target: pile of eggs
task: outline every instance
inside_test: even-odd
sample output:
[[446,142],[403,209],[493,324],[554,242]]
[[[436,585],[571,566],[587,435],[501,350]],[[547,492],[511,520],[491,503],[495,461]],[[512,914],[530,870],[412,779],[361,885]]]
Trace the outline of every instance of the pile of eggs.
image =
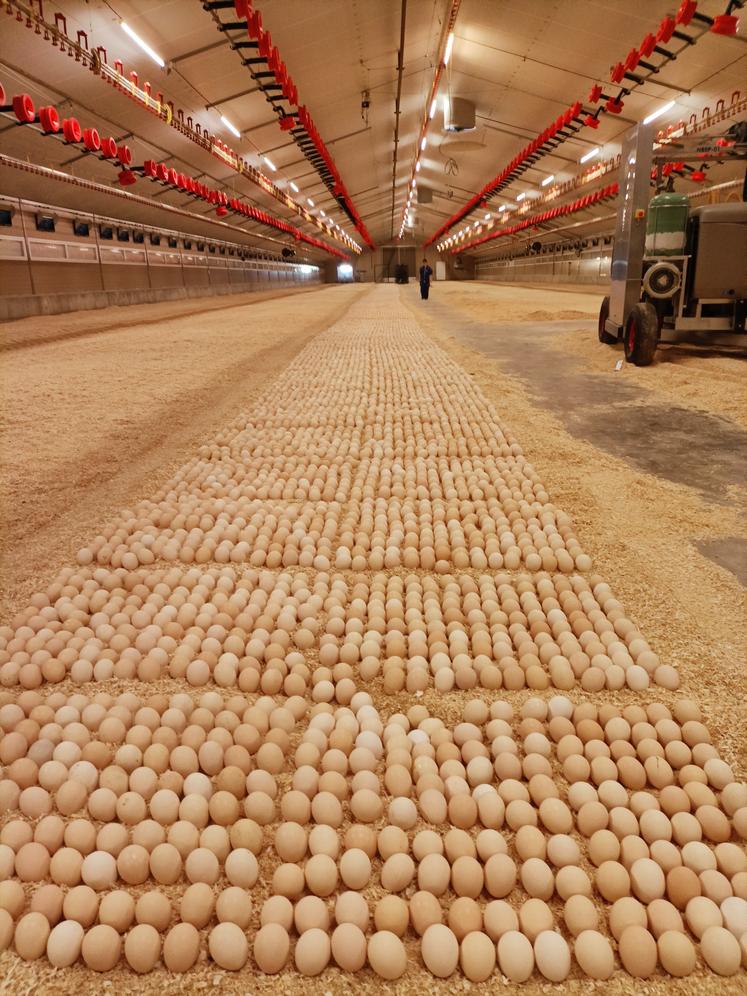
[[714,971],[728,976],[738,970],[747,940],[747,788],[717,754],[695,703],[616,706],[574,702],[563,696],[527,699],[517,715],[508,701],[471,700],[453,729],[420,704],[384,719],[365,692],[356,691],[348,706],[263,696],[249,707],[243,695],[224,699],[218,694],[138,697],[29,692],[0,698],[0,814],[0,941],[29,961],[44,955],[58,968],[79,960],[101,972],[124,960],[137,972],[147,972],[160,960],[172,971],[185,971],[208,954],[221,969],[238,970],[250,961],[261,971],[273,974],[292,962],[301,974],[316,975],[332,962],[348,972],[368,965],[384,979],[396,979],[407,970],[407,937],[418,939],[423,966],[440,979],[460,970],[473,982],[499,971],[516,983],[536,972],[552,982],[567,978],[574,957],[589,978],[608,979],[618,961],[633,977],[648,978],[659,965],[671,975],[688,975],[696,967],[697,951]]
[[154,498],[126,511],[78,554],[78,563],[135,569],[159,561],[203,564],[232,562],[273,569],[295,566],[358,571],[401,568],[446,573],[455,569],[581,572],[591,569],[591,561],[581,548],[568,515],[555,507],[521,448],[465,372],[426,339],[413,323],[400,323],[393,333],[391,321],[366,322],[364,328],[349,321],[318,337],[297,356],[249,413],[242,414],[199,451]]
[[[395,981],[416,964],[437,978],[564,981],[576,966],[588,979],[607,980],[620,967],[635,979],[691,975],[700,960],[722,977],[747,964],[747,787],[718,754],[696,704],[629,701],[652,684],[676,690],[678,672],[661,662],[580,547],[569,518],[553,506],[534,469],[469,377],[401,314],[384,289],[306,347],[255,405],[214,437],[153,499],[123,512],[0,632],[0,949],[63,969],[79,962],[100,973],[121,965],[145,974],[160,964],[175,974],[209,962],[227,971],[322,973],[328,965]],[[620,692],[620,706],[551,694],[578,689]],[[365,689],[397,696],[405,711],[384,713]],[[481,688],[453,724],[455,702],[438,696]]]
[[7,627],[0,628],[0,684],[31,689],[69,679],[77,685],[114,678],[154,682],[168,675],[192,687],[217,686],[267,694],[305,695],[311,689],[312,701],[350,702],[357,674],[365,683],[380,677],[384,692],[465,689],[570,689],[578,683],[586,691],[632,689],[639,692],[653,683],[674,690],[680,684],[676,668],[662,663],[604,582],[600,578],[558,574],[406,575],[377,573],[366,577],[335,574],[192,566],[131,571],[88,567],[67,570]]
[[578,681],[585,691],[628,688],[641,691],[652,682],[674,690],[680,683],[676,669],[661,663],[601,578],[539,573],[514,577],[504,574],[425,576],[378,575],[348,583],[344,578],[333,577],[325,606],[328,618],[319,642],[319,662],[331,668],[340,662],[357,666],[361,678],[367,682],[382,673],[384,692],[422,692],[433,683],[438,692],[479,687],[490,689],[571,689]]

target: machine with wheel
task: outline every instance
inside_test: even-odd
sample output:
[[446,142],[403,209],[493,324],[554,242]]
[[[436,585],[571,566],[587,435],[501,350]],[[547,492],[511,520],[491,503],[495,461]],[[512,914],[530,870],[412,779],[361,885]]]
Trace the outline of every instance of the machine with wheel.
[[[659,343],[689,342],[706,345],[747,347],[747,202],[709,204],[691,210],[688,196],[664,188],[663,169],[666,163],[708,160],[747,159],[747,121],[741,121],[717,138],[684,138],[655,147],[652,127],[638,124],[626,137],[621,156],[620,204],[612,259],[610,296],[604,297],[599,315],[598,332],[599,341],[610,344],[623,340],[626,360],[640,366],[651,364]],[[658,191],[649,201],[652,173],[656,176]]]

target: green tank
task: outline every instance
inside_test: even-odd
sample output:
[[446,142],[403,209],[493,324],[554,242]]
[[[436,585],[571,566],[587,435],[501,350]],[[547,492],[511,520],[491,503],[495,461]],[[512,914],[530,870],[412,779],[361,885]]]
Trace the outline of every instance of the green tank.
[[673,192],[664,192],[656,195],[651,199],[648,210],[645,246],[646,256],[680,256],[684,254],[689,206],[689,200],[685,195]]

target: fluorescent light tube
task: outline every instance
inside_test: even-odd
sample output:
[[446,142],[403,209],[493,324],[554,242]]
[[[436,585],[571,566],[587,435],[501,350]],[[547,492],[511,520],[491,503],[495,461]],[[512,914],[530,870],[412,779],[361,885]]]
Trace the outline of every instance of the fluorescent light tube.
[[454,33],[450,31],[447,41],[444,56],[444,66],[447,66],[452,52],[454,41]]
[[162,68],[165,68],[165,63],[161,56],[152,49],[126,22],[122,21],[121,26],[122,30],[155,62]]
[[643,124],[646,125],[652,122],[670,110],[675,106],[675,101],[671,100],[643,119]]
[[235,137],[240,138],[241,134],[239,130],[235,127],[232,122],[223,115],[221,115],[221,120],[224,125]]

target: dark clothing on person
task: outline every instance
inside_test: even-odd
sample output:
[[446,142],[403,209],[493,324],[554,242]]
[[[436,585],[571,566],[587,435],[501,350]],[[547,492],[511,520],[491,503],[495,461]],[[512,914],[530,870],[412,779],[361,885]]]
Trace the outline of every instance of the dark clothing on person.
[[430,266],[424,264],[419,271],[419,275],[421,299],[427,300],[429,295],[430,279],[433,272]]

